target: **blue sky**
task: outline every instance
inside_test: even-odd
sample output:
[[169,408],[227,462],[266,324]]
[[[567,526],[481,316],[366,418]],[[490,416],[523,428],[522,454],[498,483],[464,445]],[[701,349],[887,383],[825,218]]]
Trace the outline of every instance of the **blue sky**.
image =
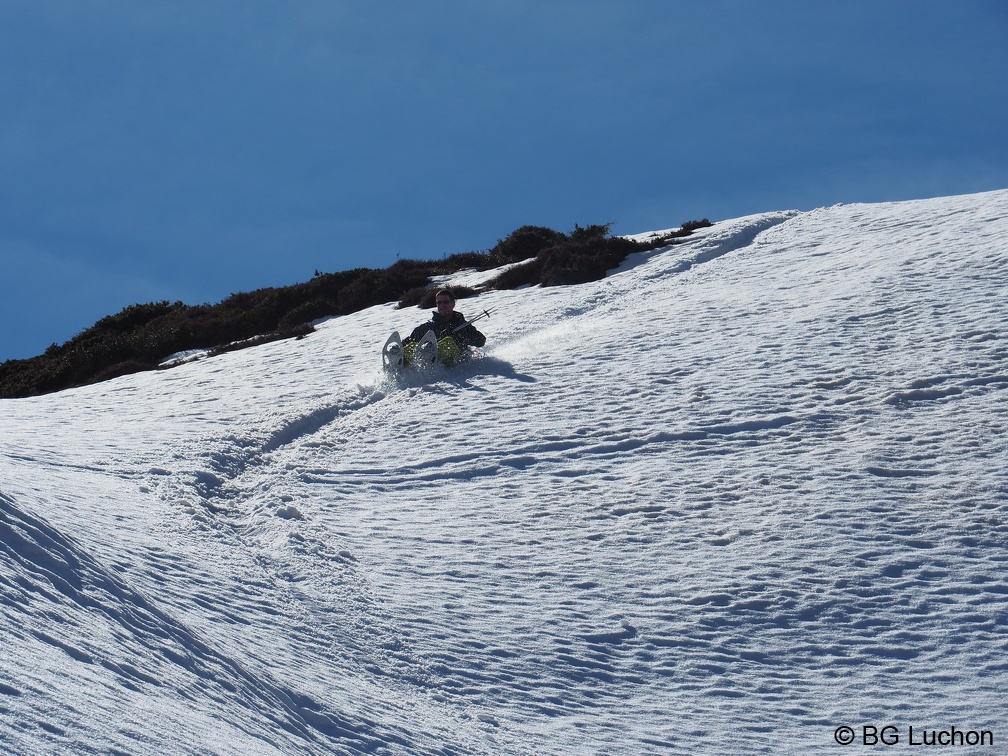
[[567,231],[577,224],[613,222],[613,233],[637,233],[704,217],[715,220],[772,210],[950,195],[1008,187],[1008,4],[1000,0],[478,0],[164,0],[13,0],[0,6],[0,360],[33,356],[130,304],[153,301],[216,302],[235,292],[305,281],[318,271],[387,266],[399,257],[430,258],[489,247],[522,224],[537,224]]

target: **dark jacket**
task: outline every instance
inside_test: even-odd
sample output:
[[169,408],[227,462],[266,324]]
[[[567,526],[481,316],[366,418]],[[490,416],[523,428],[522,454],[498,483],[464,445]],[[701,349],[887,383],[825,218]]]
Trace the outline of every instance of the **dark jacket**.
[[455,333],[455,329],[465,324],[466,320],[463,314],[455,310],[449,318],[442,317],[435,310],[431,321],[416,328],[406,340],[406,343],[415,342],[422,338],[427,331],[434,331],[435,337],[439,340],[445,336],[452,336],[461,347],[473,346],[478,347],[484,346],[487,338],[472,325],[465,325]]

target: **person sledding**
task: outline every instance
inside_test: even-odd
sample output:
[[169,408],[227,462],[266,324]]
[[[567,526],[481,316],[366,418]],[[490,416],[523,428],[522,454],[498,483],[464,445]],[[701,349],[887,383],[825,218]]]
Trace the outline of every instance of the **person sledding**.
[[455,297],[449,289],[441,289],[436,293],[435,300],[437,309],[433,313],[432,320],[419,326],[402,342],[407,364],[411,362],[413,351],[430,331],[437,343],[437,360],[449,367],[469,357],[471,353],[471,347],[483,347],[487,338],[469,322],[461,312],[455,311]]

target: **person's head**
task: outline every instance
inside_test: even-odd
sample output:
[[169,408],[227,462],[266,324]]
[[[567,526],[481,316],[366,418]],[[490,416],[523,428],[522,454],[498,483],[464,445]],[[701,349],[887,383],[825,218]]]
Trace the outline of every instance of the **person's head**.
[[437,291],[435,301],[437,308],[437,312],[441,315],[451,315],[454,309],[455,303],[455,299],[450,290],[444,289]]

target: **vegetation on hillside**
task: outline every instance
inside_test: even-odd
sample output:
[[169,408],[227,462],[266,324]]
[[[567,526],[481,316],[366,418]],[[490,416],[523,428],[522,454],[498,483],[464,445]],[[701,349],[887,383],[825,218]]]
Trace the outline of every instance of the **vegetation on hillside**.
[[[523,226],[485,252],[458,253],[436,261],[402,260],[385,269],[360,268],[336,273],[316,274],[310,281],[295,285],[235,294],[217,304],[190,305],[167,301],[129,306],[117,314],[106,317],[60,346],[54,344],[40,356],[0,363],[0,398],[38,395],[158,367],[171,355],[192,350],[228,351],[282,338],[303,337],[313,331],[312,321],[331,316],[345,315],[378,304],[395,301],[401,306],[433,307],[434,292],[429,279],[467,269],[489,270],[511,265],[483,289],[510,289],[528,285],[550,286],[576,284],[601,279],[631,253],[668,245],[710,223],[706,220],[684,223],[678,231],[639,242],[609,235],[611,224],[577,227],[569,234],[538,226]],[[477,295],[479,290],[459,288],[454,291],[459,298]]]

